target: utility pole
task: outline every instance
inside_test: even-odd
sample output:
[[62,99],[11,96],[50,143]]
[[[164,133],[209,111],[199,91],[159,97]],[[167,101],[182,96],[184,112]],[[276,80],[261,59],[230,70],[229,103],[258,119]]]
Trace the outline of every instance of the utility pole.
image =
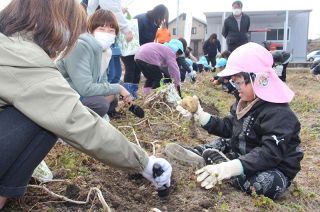
[[176,25],[176,33],[177,39],[179,36],[178,37],[179,29],[178,31],[179,22],[179,0],[177,0],[177,10]]

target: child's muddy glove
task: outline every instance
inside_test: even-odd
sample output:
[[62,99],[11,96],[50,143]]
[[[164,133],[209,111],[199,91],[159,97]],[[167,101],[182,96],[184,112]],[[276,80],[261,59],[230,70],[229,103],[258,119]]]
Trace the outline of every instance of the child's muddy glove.
[[[158,188],[159,188],[165,185],[166,187],[170,187],[172,170],[172,167],[168,161],[162,158],[157,158],[154,156],[150,156],[149,159],[148,163],[144,170],[141,174],[147,179],[154,185]],[[154,164],[156,164],[156,163],[160,165],[163,172],[160,176],[154,177],[153,170]]]
[[208,113],[203,111],[203,109],[199,103],[198,106],[196,113],[195,112],[194,117],[195,121],[199,123],[202,127],[206,125],[210,121],[211,115]]
[[206,189],[210,189],[214,187],[217,183],[225,179],[230,179],[231,177],[241,175],[243,172],[243,167],[239,159],[235,159],[230,161],[221,163],[216,165],[208,165],[204,167],[201,169],[197,170],[195,174],[198,175],[197,180],[197,182],[201,182],[201,187],[203,187]]
[[192,96],[194,97],[188,96],[187,96],[183,98],[181,102],[181,106],[185,109],[192,113],[195,113],[197,111],[199,103],[199,100],[197,96]]
[[176,109],[185,119],[189,120],[191,119],[192,115],[188,110],[184,109],[181,105],[181,103],[178,103],[178,107],[177,105]]
[[186,97],[181,100],[183,101],[178,102],[178,107],[177,105],[176,109],[182,116],[188,120],[190,120],[192,117],[192,113],[195,113],[197,110],[199,102],[197,97],[196,96],[190,97],[192,96],[186,96]]
[[194,116],[195,121],[199,122],[201,126],[205,126],[209,121],[211,116],[209,113],[204,112],[200,104],[197,96],[192,96],[194,97],[188,96],[184,98],[183,99],[179,104],[176,109],[182,114],[182,116],[190,120],[193,114]]

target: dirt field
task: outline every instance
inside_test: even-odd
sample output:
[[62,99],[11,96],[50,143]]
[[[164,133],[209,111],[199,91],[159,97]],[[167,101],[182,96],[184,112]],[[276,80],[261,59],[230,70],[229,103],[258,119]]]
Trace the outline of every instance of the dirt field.
[[[46,184],[47,188],[54,192],[68,197],[75,200],[85,201],[88,192],[91,187],[99,187],[108,205],[115,211],[150,211],[154,208],[164,211],[320,211],[320,128],[320,82],[314,80],[307,70],[297,70],[289,69],[288,74],[288,85],[297,93],[291,106],[298,115],[302,126],[301,133],[302,144],[305,154],[302,164],[302,169],[287,193],[280,200],[274,201],[262,196],[250,196],[236,190],[226,183],[208,191],[201,189],[196,182],[194,173],[195,169],[172,161],[173,171],[173,181],[169,196],[163,200],[159,198],[156,191],[145,179],[117,170],[110,168],[63,144],[57,144],[47,157],[46,162],[54,173],[55,179],[63,179],[63,182],[51,182]],[[165,157],[163,150],[166,143],[174,142],[186,145],[194,145],[207,142],[215,138],[201,129],[197,129],[197,138],[190,139],[190,123],[179,117],[177,112],[163,104],[156,104],[150,108],[146,108],[146,117],[142,119],[135,118],[129,112],[120,120],[110,121],[116,126],[134,143],[135,139],[132,129],[125,126],[132,126],[141,145],[151,154],[153,150],[150,142],[154,142],[156,155]],[[4,211],[104,211],[97,197],[92,195],[88,204],[81,205],[69,203],[53,197],[41,189],[30,188],[24,197],[19,199],[10,201]],[[182,88],[185,94],[195,94],[199,96],[206,111],[223,115],[227,114],[230,106],[233,101],[233,97],[225,93],[219,88],[210,87],[209,80],[211,74],[199,76],[195,84],[184,84]]]

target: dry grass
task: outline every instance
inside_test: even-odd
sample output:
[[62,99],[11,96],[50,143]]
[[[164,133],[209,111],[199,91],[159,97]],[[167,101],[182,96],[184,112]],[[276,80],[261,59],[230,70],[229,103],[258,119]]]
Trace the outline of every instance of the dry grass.
[[[275,202],[262,196],[250,196],[235,190],[225,183],[210,191],[204,191],[195,183],[194,168],[182,165],[172,161],[174,171],[172,189],[168,200],[159,200],[153,188],[144,180],[128,180],[127,174],[107,167],[65,145],[57,145],[49,155],[46,160],[56,177],[66,179],[68,183],[57,183],[49,184],[48,188],[62,194],[67,194],[65,189],[69,184],[78,186],[80,191],[73,197],[79,200],[84,200],[90,187],[100,187],[108,204],[117,211],[148,211],[152,208],[156,207],[163,211],[319,211],[320,205],[319,177],[320,173],[320,93],[320,83],[314,80],[307,70],[292,69],[288,71],[288,84],[295,91],[296,95],[291,106],[298,116],[302,126],[301,135],[303,148],[305,152],[305,156],[302,162],[302,169],[296,178],[294,184],[283,198]],[[119,120],[111,120],[115,126],[132,126],[136,134],[137,139],[130,128],[118,128],[132,141],[138,140],[143,148],[152,153],[152,147],[151,142],[155,142],[155,154],[166,157],[162,154],[165,144],[169,142],[175,142],[187,145],[194,145],[214,139],[204,131],[199,129],[198,138],[190,139],[189,122],[181,118],[177,112],[172,112],[165,106],[160,104],[145,109],[146,117],[142,120],[135,117],[131,113]],[[208,109],[213,108],[222,116],[227,114],[234,98],[220,89],[212,87],[209,82],[210,74],[201,74],[195,84],[187,83],[182,86],[184,95],[197,95]],[[7,210],[18,210],[27,211],[31,208],[35,210],[56,211],[68,211],[101,210],[101,206],[95,199],[91,205],[84,206],[72,205],[59,202],[50,202],[56,200],[36,190],[29,190],[25,197],[11,203]]]

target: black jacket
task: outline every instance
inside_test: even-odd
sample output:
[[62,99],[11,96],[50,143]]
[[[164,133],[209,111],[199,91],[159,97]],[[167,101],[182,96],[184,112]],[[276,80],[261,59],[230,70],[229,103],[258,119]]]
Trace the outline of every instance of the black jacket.
[[291,57],[291,53],[287,51],[281,50],[275,50],[271,52],[274,62],[274,64],[287,64],[291,61],[289,61]]
[[320,60],[316,60],[318,61],[314,61],[311,65],[311,69],[318,67],[319,67],[320,63]]
[[320,73],[320,60],[318,60],[314,62],[313,63],[311,66],[311,73],[315,75],[319,75]]
[[206,40],[203,46],[203,49],[204,55],[208,55],[209,57],[213,57],[215,58],[217,54],[217,52],[221,52],[221,45],[219,40],[215,40],[217,41],[213,43],[210,43],[209,39],[207,40]]
[[190,73],[192,71],[189,66],[189,65],[186,60],[184,56],[178,56],[176,60],[180,71],[180,75],[181,81],[182,83],[185,79],[185,77],[186,73]]
[[226,41],[228,46],[228,50],[231,52],[236,48],[248,42],[248,36],[247,34],[249,30],[250,24],[250,20],[249,16],[243,13],[242,14],[240,25],[240,32],[239,30],[237,21],[233,15],[231,15],[226,19],[225,19],[222,31],[222,35],[226,38]]
[[204,127],[209,133],[226,138],[231,138],[231,146],[232,150],[240,160],[243,166],[245,175],[250,176],[258,172],[276,168],[283,172],[289,179],[293,179],[300,170],[300,162],[303,158],[303,154],[299,147],[300,141],[299,133],[300,131],[300,124],[296,116],[287,104],[281,104],[271,103],[260,100],[250,110],[246,115],[237,121],[234,104],[231,110],[231,114],[223,119],[212,116],[208,124]]

